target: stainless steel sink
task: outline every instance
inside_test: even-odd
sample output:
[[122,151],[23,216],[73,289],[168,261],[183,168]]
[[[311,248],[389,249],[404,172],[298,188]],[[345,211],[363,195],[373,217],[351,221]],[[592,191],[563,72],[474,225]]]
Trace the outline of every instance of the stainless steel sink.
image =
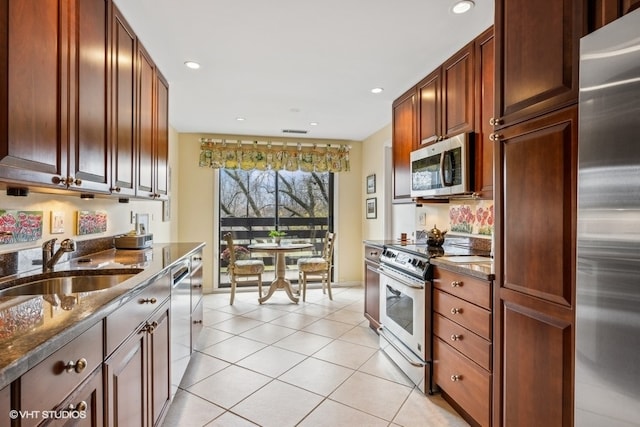
[[32,295],[47,295],[51,294],[64,295],[69,295],[75,293],[96,291],[113,287],[132,277],[142,270],[126,270],[126,272],[95,272],[95,274],[73,274],[42,278],[13,286],[0,290],[0,297],[6,297]]

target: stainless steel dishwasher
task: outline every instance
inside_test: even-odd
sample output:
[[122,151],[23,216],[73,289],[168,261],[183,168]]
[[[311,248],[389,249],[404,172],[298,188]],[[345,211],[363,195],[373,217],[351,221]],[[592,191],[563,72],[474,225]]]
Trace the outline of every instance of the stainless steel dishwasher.
[[171,379],[171,393],[172,399],[176,392],[181,380],[185,372],[190,359],[191,308],[191,290],[189,260],[184,260],[171,269],[172,278],[170,325]]

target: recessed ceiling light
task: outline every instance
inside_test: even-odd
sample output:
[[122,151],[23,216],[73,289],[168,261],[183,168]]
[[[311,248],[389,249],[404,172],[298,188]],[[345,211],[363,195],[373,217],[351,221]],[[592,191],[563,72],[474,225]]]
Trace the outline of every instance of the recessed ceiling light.
[[200,68],[200,64],[198,62],[192,61],[188,61],[184,62],[184,64],[185,66],[191,69],[198,69]]
[[475,5],[474,1],[470,0],[460,0],[455,3],[452,7],[452,12],[456,14],[462,14],[467,12],[472,9]]
[[237,117],[236,120],[239,121],[245,121],[245,118],[243,117]]
[[316,126],[320,123],[316,122],[310,122],[310,124],[309,122],[310,126]]
[[376,88],[371,89],[371,92],[375,94],[379,94],[379,93],[383,92],[384,89],[380,87],[376,87]]

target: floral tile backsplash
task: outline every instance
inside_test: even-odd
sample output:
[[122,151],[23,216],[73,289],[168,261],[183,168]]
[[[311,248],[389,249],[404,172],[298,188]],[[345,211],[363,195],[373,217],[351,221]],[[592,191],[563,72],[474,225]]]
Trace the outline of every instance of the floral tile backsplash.
[[490,201],[481,201],[464,204],[451,204],[449,208],[449,230],[453,232],[490,236],[493,234],[494,224],[494,202]]

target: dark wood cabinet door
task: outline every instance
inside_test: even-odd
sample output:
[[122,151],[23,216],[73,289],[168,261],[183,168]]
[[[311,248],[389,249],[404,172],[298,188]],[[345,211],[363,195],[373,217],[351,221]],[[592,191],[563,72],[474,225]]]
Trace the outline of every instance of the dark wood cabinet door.
[[393,102],[392,137],[393,181],[393,203],[406,203],[411,202],[410,154],[414,149],[417,144],[416,137],[416,92],[415,87]]
[[501,0],[496,2],[495,36],[496,50],[496,117],[501,120],[501,126],[507,126],[576,103],[578,96],[578,83],[579,38],[583,35],[584,20],[584,2],[580,0],[543,0],[539,1],[519,0]]
[[137,60],[136,51],[136,36],[114,5],[113,22],[112,49],[112,93],[113,97],[112,122],[112,192],[125,196],[135,196],[135,160],[136,152],[135,119],[136,90],[135,65]]
[[9,412],[11,408],[11,386],[7,385],[2,389],[0,391],[0,423],[7,426],[11,425],[11,420],[9,416]]
[[168,117],[168,106],[169,86],[165,79],[158,73],[157,76],[156,89],[157,93],[155,107],[156,122],[155,131],[155,192],[156,198],[162,199],[166,199],[168,194],[168,163],[169,151],[168,132],[169,128]]
[[588,8],[587,15],[587,32],[592,32],[602,27],[624,15],[640,7],[640,0],[592,0],[586,3]]
[[419,100],[419,139],[418,144],[424,144],[436,141],[442,136],[442,111],[441,107],[442,103],[442,81],[441,68],[439,68],[419,82],[417,88]]
[[104,425],[104,409],[103,386],[103,373],[102,368],[98,368],[87,381],[80,386],[72,393],[62,405],[55,410],[60,411],[76,411],[84,413],[82,417],[73,416],[63,419],[54,421],[46,425],[51,427],[60,426],[99,427]]
[[67,98],[65,94],[67,77],[68,45],[59,41],[68,38],[69,16],[65,1],[57,0],[30,0],[18,1],[0,0],[0,81],[4,87],[0,92],[0,178],[11,181],[40,183],[54,186],[53,177],[66,177],[68,146],[59,142],[69,139],[66,126],[61,125],[67,121]]
[[500,306],[503,324],[500,348],[502,364],[501,368],[503,405],[502,412],[502,422],[495,425],[532,427],[541,426],[573,426],[573,352],[574,330],[571,310],[561,309],[538,303],[534,300],[519,295],[505,297]]
[[573,296],[575,249],[575,214],[577,175],[577,107],[575,106],[499,131],[500,147],[496,164],[502,165],[500,172],[501,195],[498,208],[501,221],[501,241],[500,260],[503,274],[501,288],[509,289],[553,303],[570,307],[574,305]]
[[376,331],[380,325],[380,297],[378,265],[370,261],[365,261],[365,299],[364,312],[365,316],[369,321],[369,326]]
[[144,410],[147,406],[147,367],[146,332],[140,331],[120,346],[104,363],[107,395],[106,399],[108,403],[106,417],[108,426],[114,427],[119,426],[138,426],[143,427],[147,425],[148,411]]
[[493,127],[490,121],[494,113],[494,83],[495,79],[494,54],[494,43],[493,26],[476,38],[475,51],[475,73],[476,77],[475,98],[475,155],[475,191],[482,199],[493,199],[494,194],[493,181],[493,141],[490,140],[490,136],[493,131]]
[[446,138],[460,133],[472,131],[474,126],[474,48],[474,43],[471,42],[446,61],[442,66],[442,132]]
[[170,368],[170,358],[169,349],[170,345],[169,336],[169,305],[165,304],[165,309],[148,321],[155,327],[148,335],[150,364],[149,367],[150,393],[152,424],[157,425],[161,419],[168,407],[171,399],[170,392],[171,384],[169,372]]
[[108,103],[110,86],[109,75],[108,51],[110,31],[110,0],[81,0],[70,3],[75,5],[75,30],[72,36],[73,44],[76,48],[71,53],[70,64],[76,64],[74,79],[69,91],[74,113],[69,129],[71,146],[69,175],[75,179],[68,186],[94,192],[109,193],[111,168],[111,148],[109,136],[109,124]]
[[138,72],[137,131],[137,144],[138,150],[137,173],[137,189],[136,193],[138,197],[147,198],[153,198],[154,151],[154,108],[155,82],[155,66],[150,57],[141,45],[138,46]]
[[498,166],[496,187],[500,195],[496,200],[497,217],[502,219],[496,226],[495,297],[494,306],[498,308],[495,318],[494,353],[494,417],[496,424],[504,426],[553,425],[571,426],[573,422],[573,355],[575,303],[575,220],[577,168],[577,105],[499,131],[495,159]]

